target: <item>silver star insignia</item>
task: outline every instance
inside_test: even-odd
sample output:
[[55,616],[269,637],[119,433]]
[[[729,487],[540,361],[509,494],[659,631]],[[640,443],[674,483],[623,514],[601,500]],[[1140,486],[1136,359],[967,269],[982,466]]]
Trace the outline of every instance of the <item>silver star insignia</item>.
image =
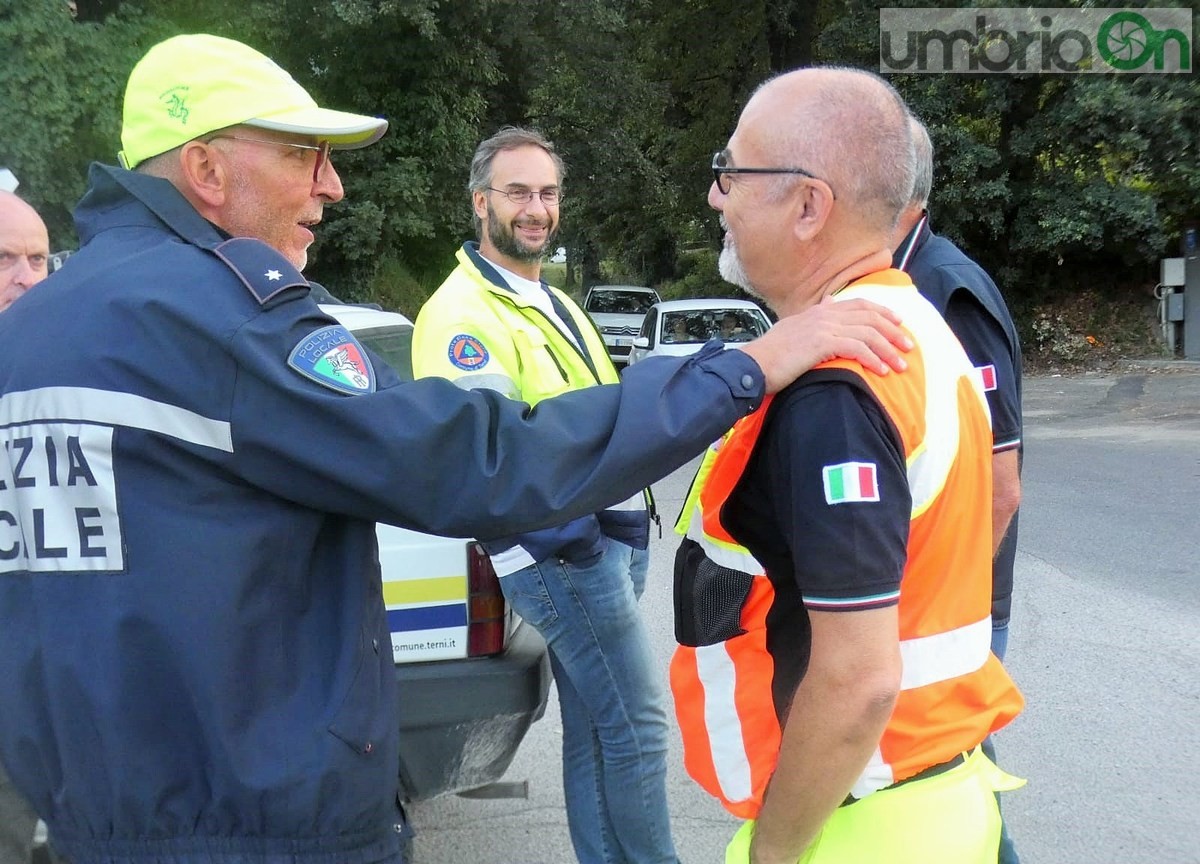
[[270,281],[277,281],[283,277],[280,271],[272,269],[266,272],[265,275]]

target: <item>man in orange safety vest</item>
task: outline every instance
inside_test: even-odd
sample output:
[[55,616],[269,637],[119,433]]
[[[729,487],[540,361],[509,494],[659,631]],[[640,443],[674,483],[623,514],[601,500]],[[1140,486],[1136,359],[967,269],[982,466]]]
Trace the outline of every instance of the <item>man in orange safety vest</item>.
[[863,70],[812,67],[771,79],[752,96],[727,147],[715,155],[709,199],[726,231],[720,273],[769,304],[782,319],[822,302],[867,298],[897,311],[916,345],[905,373],[879,376],[850,361],[824,362],[742,421],[707,454],[677,527],[685,536],[676,558],[676,652],[670,674],[689,774],[735,814],[748,820],[727,850],[727,863],[995,864],[1000,822],[993,791],[1018,785],[978,752],[984,738],[1020,713],[1023,698],[991,651],[991,433],[982,384],[958,341],[904,273],[890,269],[890,235],[912,189],[914,160],[907,108],[890,84]]

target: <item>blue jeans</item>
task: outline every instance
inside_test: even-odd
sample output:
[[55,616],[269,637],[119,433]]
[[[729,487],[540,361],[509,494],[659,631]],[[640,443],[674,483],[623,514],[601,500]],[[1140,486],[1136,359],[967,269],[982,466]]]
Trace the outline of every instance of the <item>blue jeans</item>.
[[[1019,864],[1020,859],[1013,842],[1007,830],[1007,823],[1002,821],[998,855],[998,864]],[[992,651],[1003,663],[1007,651],[1008,639],[1008,622],[1002,625],[993,627],[991,645]],[[988,736],[982,743],[982,748],[989,759],[995,762],[995,750],[992,737]],[[997,793],[997,802],[1000,803],[1000,797]]]
[[501,587],[512,608],[541,633],[547,643],[561,706],[563,733],[563,778],[569,831],[580,864],[677,864],[669,826],[666,789],[667,722],[662,688],[654,668],[649,638],[636,604],[645,584],[649,553],[606,538],[604,552],[595,559],[574,563],[549,558],[500,578]]

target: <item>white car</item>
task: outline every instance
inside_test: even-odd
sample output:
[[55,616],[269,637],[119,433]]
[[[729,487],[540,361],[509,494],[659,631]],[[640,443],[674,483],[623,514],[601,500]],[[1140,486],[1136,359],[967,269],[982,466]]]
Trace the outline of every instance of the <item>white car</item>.
[[[429,535],[379,523],[377,530],[383,591],[400,694],[400,782],[405,795],[410,801],[492,785],[505,772],[529,726],[544,713],[551,671],[542,637],[509,610],[488,556],[476,542]],[[323,304],[320,309],[353,332],[360,342],[384,360],[404,379],[412,380],[411,352],[412,324],[404,315],[362,306]],[[411,478],[419,486],[433,478]]]
[[653,356],[686,356],[696,352],[712,338],[731,343],[750,341],[765,333],[772,326],[768,316],[757,304],[747,300],[719,299],[689,299],[666,301],[654,304],[646,314],[638,334],[634,339],[628,362],[632,364]]
[[590,288],[584,300],[583,308],[599,329],[613,363],[618,366],[625,364],[629,357],[631,346],[648,309],[661,298],[653,288],[624,285],[597,285]]

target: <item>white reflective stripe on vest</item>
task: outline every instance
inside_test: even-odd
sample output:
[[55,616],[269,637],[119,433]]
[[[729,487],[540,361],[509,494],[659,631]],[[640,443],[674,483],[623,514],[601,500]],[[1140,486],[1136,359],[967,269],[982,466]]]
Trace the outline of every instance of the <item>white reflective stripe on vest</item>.
[[[930,350],[931,339],[922,335],[921,345],[925,352],[925,436],[908,464],[908,481],[912,502],[912,514],[914,518],[924,512],[941,493],[958,452],[960,432],[957,393],[957,371],[965,374],[949,351]],[[964,354],[961,360],[967,362]]]
[[[942,633],[901,641],[900,646],[903,668],[900,690],[905,691],[945,681],[974,672],[983,666],[990,651],[992,630],[990,615],[980,621]],[[889,786],[894,782],[894,770],[885,760],[878,746],[851,790],[851,795],[859,799]]]
[[230,423],[208,418],[186,409],[129,393],[82,387],[47,387],[32,390],[11,392],[0,396],[0,426],[73,421],[115,427],[136,428],[172,437],[182,441],[233,453]]
[[[971,374],[972,366],[961,347],[938,315],[935,321],[926,321],[921,336],[925,373],[925,435],[921,452],[909,467],[909,482],[914,517],[924,512],[942,491],[954,461],[958,456],[960,434],[958,398],[958,378]],[[936,316],[936,310],[922,305],[920,311]],[[902,316],[916,316],[916,308],[901,312]]]
[[735,701],[736,667],[722,643],[695,648],[695,657],[698,676],[704,691],[704,720],[716,775],[725,799],[731,801],[743,801],[751,795],[751,772]]
[[975,623],[941,633],[901,641],[900,646],[903,666],[901,690],[910,690],[975,672],[984,666],[990,651],[992,628],[990,615]]
[[886,287],[863,285],[840,292],[837,299],[862,297],[892,308],[902,317],[905,325],[917,335],[924,356],[925,382],[925,438],[917,443],[908,461],[907,472],[914,518],[924,512],[937,498],[945,483],[959,449],[958,379],[967,377],[985,411],[989,409],[979,374],[936,310],[916,294],[908,294]]
[[765,573],[764,569],[750,553],[743,548],[721,544],[704,534],[702,509],[698,505],[693,511],[686,536],[701,546],[706,556],[717,565],[755,576]]

